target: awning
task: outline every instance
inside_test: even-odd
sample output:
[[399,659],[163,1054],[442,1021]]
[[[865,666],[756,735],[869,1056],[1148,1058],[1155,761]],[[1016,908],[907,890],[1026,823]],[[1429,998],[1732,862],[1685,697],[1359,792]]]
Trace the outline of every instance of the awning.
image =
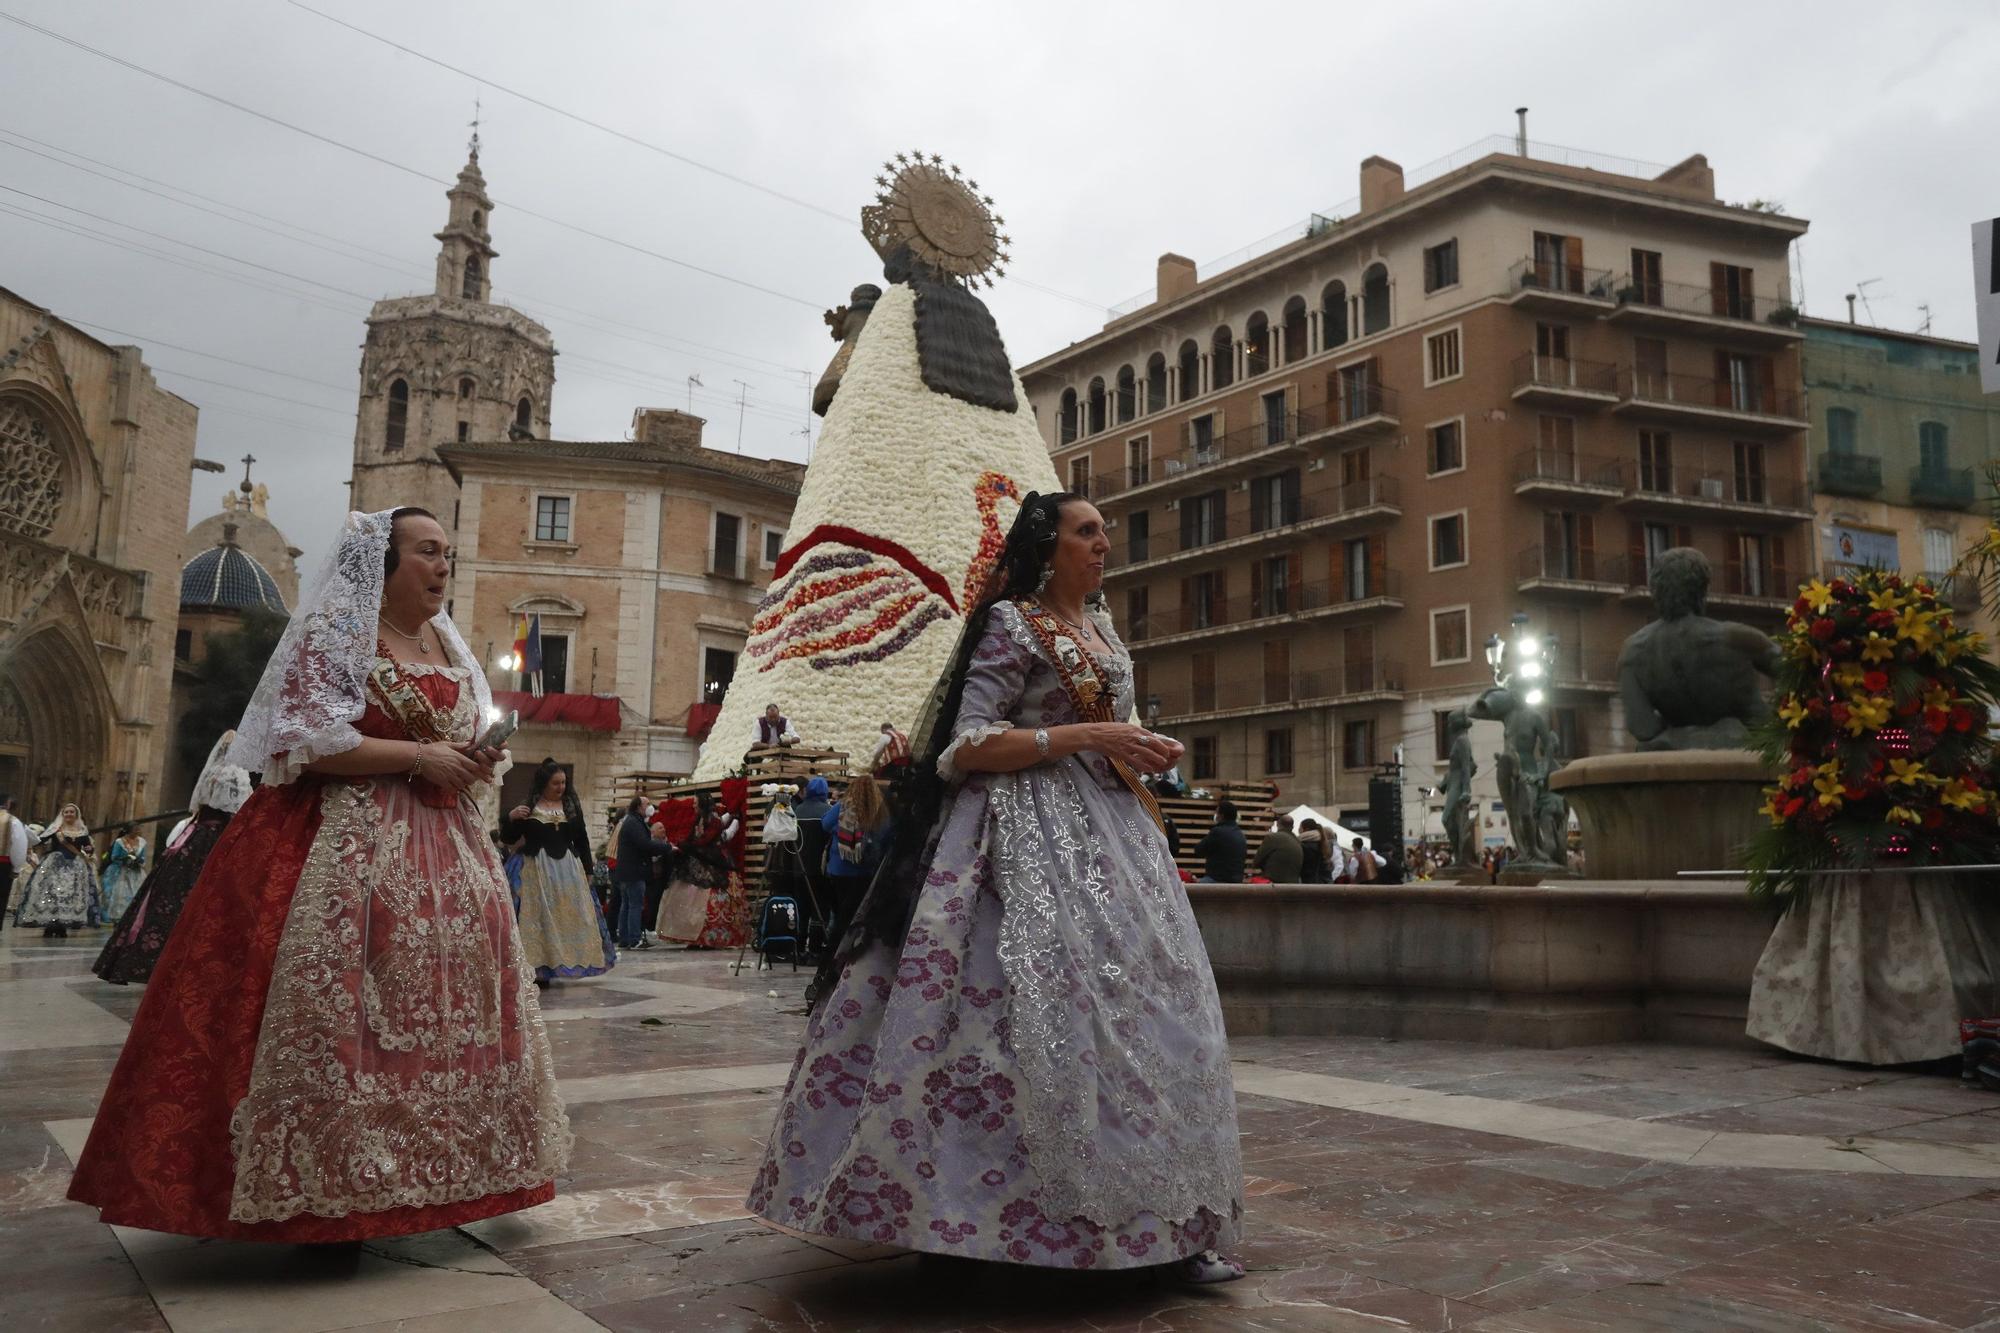
[[524,691],[493,691],[493,704],[503,712],[517,710],[522,724],[567,724],[607,733],[617,733],[621,728],[620,699],[613,695],[550,693],[538,696]]

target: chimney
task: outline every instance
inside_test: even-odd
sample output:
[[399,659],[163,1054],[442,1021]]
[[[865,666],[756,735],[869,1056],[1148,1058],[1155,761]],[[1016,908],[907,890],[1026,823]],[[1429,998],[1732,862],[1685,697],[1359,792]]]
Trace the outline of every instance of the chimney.
[[1160,256],[1157,263],[1156,296],[1157,303],[1164,303],[1178,298],[1193,290],[1198,282],[1197,267],[1194,261],[1174,253],[1167,253]]
[[1516,150],[1518,155],[1524,158],[1529,157],[1527,125],[1527,117],[1528,107],[1516,107],[1517,123]]
[[1404,195],[1404,182],[1403,169],[1395,163],[1378,155],[1365,159],[1360,166],[1360,210],[1362,214],[1372,213],[1395,202]]
[[635,441],[651,445],[694,449],[701,447],[704,419],[673,409],[641,408],[635,412],[632,429]]
[[1848,315],[1850,324],[1854,324],[1857,322],[1856,317],[1855,305],[1857,298],[1857,294],[1853,293],[1848,293],[1845,297],[1848,309]]

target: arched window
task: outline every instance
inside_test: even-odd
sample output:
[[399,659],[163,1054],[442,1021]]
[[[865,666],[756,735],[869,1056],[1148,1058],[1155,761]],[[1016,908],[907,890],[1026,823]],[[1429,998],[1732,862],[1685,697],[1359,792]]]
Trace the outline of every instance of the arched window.
[[468,256],[465,262],[462,289],[462,299],[473,300],[480,300],[481,272],[480,261],[478,255]]
[[1136,375],[1132,366],[1128,363],[1116,373],[1116,420],[1120,425],[1132,421],[1137,413]]
[[398,378],[389,386],[384,442],[384,451],[400,451],[404,448],[407,424],[409,397],[409,387],[405,380]]
[[1362,332],[1364,336],[1387,330],[1390,323],[1390,289],[1386,265],[1378,262],[1363,273]]
[[1148,412],[1159,411],[1168,406],[1168,378],[1166,358],[1163,353],[1155,352],[1149,359],[1147,367],[1147,395],[1146,408]]
[[1343,345],[1348,339],[1348,299],[1344,283],[1337,280],[1327,284],[1323,291],[1321,301],[1322,324],[1321,329],[1321,344],[1322,350]]
[[483,228],[483,210],[476,209],[472,212],[471,219],[471,224],[474,229],[478,230]]
[[1857,428],[1857,414],[1853,409],[1845,407],[1830,407],[1827,411],[1827,438],[1830,452],[1837,454],[1852,454],[1856,451]]
[[462,400],[470,399],[473,395],[475,388],[475,381],[470,377],[461,377],[458,383],[458,397]]
[[1086,397],[1086,433],[1095,434],[1104,430],[1107,423],[1107,398],[1105,382],[1101,377],[1095,377],[1089,384]]
[[1211,338],[1211,389],[1227,388],[1233,381],[1234,363],[1234,340],[1232,331],[1227,324],[1217,328]]
[[1919,462],[1921,470],[1928,475],[1942,474],[1949,470],[1948,455],[1948,430],[1944,422],[1922,420],[1919,424]]
[[1078,396],[1074,388],[1066,388],[1061,395],[1058,416],[1058,444],[1065,445],[1074,442],[1078,436]]
[[1306,302],[1302,296],[1294,296],[1286,303],[1283,313],[1283,360],[1287,365],[1304,358],[1308,353],[1308,323]]
[[532,426],[533,404],[531,398],[525,395],[517,401],[515,415],[515,426],[522,431],[530,430]]
[[1245,346],[1246,375],[1253,378],[1267,372],[1270,368],[1271,343],[1268,319],[1261,311],[1251,316],[1246,327]]

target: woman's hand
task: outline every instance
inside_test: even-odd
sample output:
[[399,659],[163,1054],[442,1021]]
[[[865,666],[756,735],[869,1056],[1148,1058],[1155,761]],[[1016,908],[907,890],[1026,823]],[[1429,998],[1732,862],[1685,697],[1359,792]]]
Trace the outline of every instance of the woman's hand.
[[1154,774],[1163,773],[1177,762],[1183,750],[1179,743],[1154,733],[1144,727],[1128,723],[1107,722],[1088,724],[1083,748],[1116,758],[1139,773]]
[[530,817],[532,813],[528,805],[518,805],[509,812],[508,818],[517,821],[524,820]]
[[420,745],[421,767],[418,776],[448,792],[463,793],[476,783],[492,782],[492,765],[476,758],[457,746],[439,742]]

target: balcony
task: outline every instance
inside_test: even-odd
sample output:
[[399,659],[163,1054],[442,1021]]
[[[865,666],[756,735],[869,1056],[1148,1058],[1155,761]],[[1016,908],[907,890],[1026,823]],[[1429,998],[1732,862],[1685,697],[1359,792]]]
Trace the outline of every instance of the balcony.
[[1397,392],[1371,381],[1344,393],[1339,400],[1302,409],[1297,415],[1300,443],[1346,442],[1389,435],[1400,429]]
[[1585,652],[1579,645],[1558,644],[1551,672],[1551,682],[1555,691],[1604,694],[1616,693],[1618,653]]
[[1981,593],[1977,580],[1970,575],[1946,571],[1942,572],[1925,572],[1920,577],[1934,588],[1940,598],[1955,611],[1968,614],[1978,610],[1982,602]]
[[1517,456],[1514,467],[1515,494],[1570,503],[1581,501],[1592,503],[1621,497],[1624,493],[1619,460],[1564,451],[1537,448]]
[[1536,544],[1521,551],[1517,558],[1517,590],[1523,593],[1537,593],[1547,596],[1588,601],[1622,593],[1627,586],[1626,571],[1628,560],[1624,555],[1597,556],[1593,550]]
[[1244,466],[1277,460],[1294,454],[1301,443],[1300,427],[1302,414],[1290,413],[1212,438],[1204,445],[1191,445],[1125,468],[1103,473],[1093,478],[1089,490],[1093,501],[1161,495],[1237,471]]
[[1872,497],[1882,489],[1881,459],[1877,456],[1843,451],[1830,451],[1820,455],[1818,461],[1817,488],[1820,493],[1859,497]]
[[1742,296],[1722,288],[1667,282],[1644,284],[1625,274],[1616,281],[1615,305],[1607,317],[1612,323],[1642,329],[1710,335],[1738,343],[1779,346],[1801,341],[1805,335],[1798,326],[1799,312],[1790,302],[1780,298]]
[[1369,659],[1322,670],[1296,673],[1289,676],[1262,676],[1195,687],[1191,690],[1160,691],[1160,725],[1182,725],[1192,722],[1251,715],[1300,711],[1309,708],[1401,700],[1403,692],[1403,665]]
[[[1220,530],[1233,534],[1182,547],[1174,546],[1179,535],[1170,524],[1150,535],[1143,548],[1150,554],[1141,559],[1127,542],[1129,563],[1110,567],[1107,579],[1119,579],[1212,557],[1226,557],[1269,542],[1311,534],[1333,535],[1401,517],[1398,479],[1384,475],[1318,488],[1272,503],[1254,504],[1248,487],[1230,491]],[[1168,509],[1169,517],[1178,519],[1179,508]]]
[[1153,648],[1222,637],[1239,632],[1362,616],[1372,612],[1400,610],[1404,605],[1399,572],[1385,570],[1374,576],[1338,582],[1325,581],[1284,588],[1266,604],[1260,599],[1232,599],[1209,607],[1189,606],[1153,614],[1129,631],[1131,648]]
[[1515,358],[1513,399],[1531,404],[1586,411],[1617,404],[1618,399],[1617,368],[1614,364],[1529,353]]
[[[1784,566],[1765,571],[1726,565],[1714,573],[1707,601],[1713,611],[1738,613],[1738,618],[1766,619],[1783,616],[1788,612],[1797,596],[1797,586]],[[1623,600],[1631,603],[1650,602],[1649,571],[1643,561],[1628,568]]]
[[1929,508],[1962,510],[1972,507],[1975,497],[1974,469],[1929,468],[1920,466],[1910,472],[1910,501],[1912,505]]
[[1562,262],[1525,258],[1508,269],[1507,298],[1510,305],[1530,312],[1589,317],[1610,312],[1615,308],[1615,280],[1609,271],[1570,266]]
[[1615,412],[1631,417],[1722,429],[1785,433],[1807,429],[1798,396],[1780,391],[1768,391],[1757,385],[1668,372],[1630,369],[1620,372]]
[[1758,523],[1786,525],[1814,517],[1803,483],[1700,467],[1654,464],[1628,460],[1620,465],[1622,492],[1619,506],[1633,510],[1681,514],[1699,513]]

